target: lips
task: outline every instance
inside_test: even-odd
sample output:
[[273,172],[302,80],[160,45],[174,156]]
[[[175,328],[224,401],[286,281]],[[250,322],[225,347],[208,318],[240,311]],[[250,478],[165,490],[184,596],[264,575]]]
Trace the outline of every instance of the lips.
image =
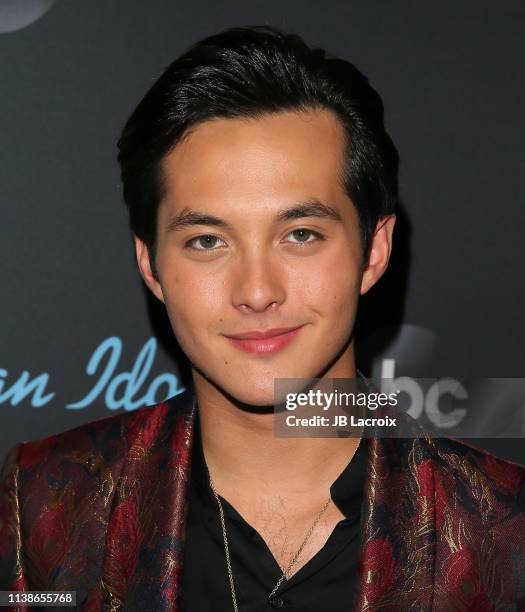
[[247,332],[236,334],[227,334],[227,337],[241,340],[246,339],[264,339],[273,337],[290,332],[299,328],[297,327],[290,327],[288,328],[274,328],[263,331],[254,330]]
[[286,347],[297,335],[303,326],[292,328],[275,328],[263,331],[255,330],[238,334],[227,335],[226,338],[236,347],[244,351],[252,353],[273,353]]

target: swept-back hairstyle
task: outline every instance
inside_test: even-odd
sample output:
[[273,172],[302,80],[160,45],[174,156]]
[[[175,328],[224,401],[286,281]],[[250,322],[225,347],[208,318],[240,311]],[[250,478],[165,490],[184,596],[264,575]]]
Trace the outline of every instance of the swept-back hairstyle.
[[363,252],[366,257],[376,223],[382,217],[396,211],[398,154],[385,128],[382,100],[363,74],[347,60],[327,56],[324,50],[310,47],[298,36],[267,26],[233,28],[204,39],[194,45],[167,68],[146,94],[127,121],[118,142],[118,160],[120,165],[124,199],[129,211],[131,230],[147,244],[154,270],[157,210],[163,195],[162,159],[181,139],[189,129],[209,119],[251,117],[291,110],[330,109],[341,122],[346,134],[346,147],[342,179],[346,192],[355,205],[359,218]]

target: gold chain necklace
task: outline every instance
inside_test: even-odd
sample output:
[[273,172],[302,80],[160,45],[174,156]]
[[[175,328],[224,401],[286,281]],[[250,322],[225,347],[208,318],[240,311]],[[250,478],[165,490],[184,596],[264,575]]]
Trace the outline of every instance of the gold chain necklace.
[[[238,612],[238,607],[230,556],[223,507],[210,475],[209,480],[210,486],[218,504],[225,551],[226,561],[229,579],[234,612]],[[268,600],[272,597],[278,589],[284,579],[288,577],[289,572],[298,559],[307,542],[314,530],[317,524],[327,509],[331,501],[332,501],[330,496],[316,517],[313,523],[307,533],[303,541],[269,595]],[[367,390],[371,390],[371,384],[358,368],[356,372],[361,380],[365,383]]]
[[[231,563],[230,555],[223,508],[221,501],[210,476],[209,480],[211,488],[218,504],[224,544],[228,574],[234,611],[238,612],[238,608],[232,568]],[[272,597],[278,589],[284,579],[288,577],[290,570],[297,561],[303,549],[314,530],[317,524],[327,509],[331,501],[331,497],[329,497],[325,504],[314,520],[303,541],[269,595],[268,600]]]

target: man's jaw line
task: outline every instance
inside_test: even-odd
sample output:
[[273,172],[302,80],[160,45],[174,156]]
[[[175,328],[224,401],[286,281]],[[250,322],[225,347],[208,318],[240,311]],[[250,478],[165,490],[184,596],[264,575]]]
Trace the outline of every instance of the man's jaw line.
[[[250,415],[273,415],[276,409],[275,403],[259,405],[241,401],[230,393],[225,388],[199,368],[192,362],[193,380],[196,387],[200,386],[198,382],[199,377],[216,392],[219,398],[222,396],[230,405],[238,410],[239,414]],[[309,378],[309,380],[325,378],[327,374],[339,360],[353,341],[353,331],[347,341],[340,350],[318,374]],[[356,377],[355,364],[347,377]],[[272,353],[260,357],[266,360],[273,357]],[[306,387],[310,386],[311,382],[307,382]]]

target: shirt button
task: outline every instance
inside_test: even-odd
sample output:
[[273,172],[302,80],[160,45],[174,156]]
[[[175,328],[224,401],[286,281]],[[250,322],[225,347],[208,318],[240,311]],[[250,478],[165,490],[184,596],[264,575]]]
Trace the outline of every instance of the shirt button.
[[282,598],[281,597],[277,597],[269,600],[269,603],[272,608],[281,608],[284,606],[284,602]]

